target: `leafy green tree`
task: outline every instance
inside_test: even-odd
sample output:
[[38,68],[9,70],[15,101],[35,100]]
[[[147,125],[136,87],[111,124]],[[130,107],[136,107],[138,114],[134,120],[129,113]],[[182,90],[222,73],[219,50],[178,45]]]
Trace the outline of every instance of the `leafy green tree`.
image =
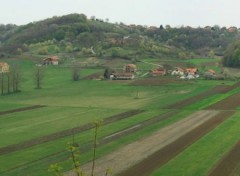
[[79,81],[80,79],[80,69],[81,71],[80,65],[79,65],[76,63],[75,62],[72,66],[72,80],[75,81]]
[[240,41],[237,41],[235,42],[231,44],[230,44],[225,53],[223,60],[223,65],[226,66],[232,67],[236,67],[240,66]]
[[45,46],[38,49],[38,54],[43,55],[47,55],[48,53],[48,48],[49,47]]
[[69,53],[73,52],[73,46],[71,45],[67,45],[65,49],[65,51]]

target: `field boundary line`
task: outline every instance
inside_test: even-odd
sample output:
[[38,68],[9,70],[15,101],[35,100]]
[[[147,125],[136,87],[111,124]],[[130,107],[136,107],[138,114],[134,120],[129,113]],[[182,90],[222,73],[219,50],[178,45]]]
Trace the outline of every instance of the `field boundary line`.
[[[37,145],[51,141],[68,136],[89,130],[94,128],[95,127],[93,123],[88,123],[86,124],[81,126],[68,129],[58,132],[47,135],[33,139],[25,141],[19,143],[13,144],[3,147],[0,148],[0,155],[8,154],[13,152],[25,149]],[[133,110],[125,112],[115,115],[111,116],[105,119],[104,120],[103,125],[106,125],[114,122],[120,120],[139,114],[145,111],[143,110]]]
[[32,110],[41,108],[46,107],[48,106],[45,105],[32,105],[34,106],[30,106],[14,109],[4,111],[0,111],[0,116],[3,115],[15,113],[20,112]]

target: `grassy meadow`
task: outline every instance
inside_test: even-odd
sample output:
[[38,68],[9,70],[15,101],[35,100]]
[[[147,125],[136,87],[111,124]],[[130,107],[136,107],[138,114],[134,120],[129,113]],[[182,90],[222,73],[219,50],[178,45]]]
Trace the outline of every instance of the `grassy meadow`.
[[[45,105],[41,108],[0,115],[0,148],[6,147],[10,145],[17,144],[66,130],[92,123],[97,120],[103,120],[109,117],[129,111],[134,110],[143,110],[143,112],[108,124],[104,124],[100,127],[98,139],[100,140],[107,136],[117,132],[131,127],[160,115],[171,111],[167,106],[206,91],[217,85],[232,85],[236,82],[230,81],[217,81],[195,80],[188,83],[172,83],[160,86],[152,86],[148,85],[134,86],[130,84],[133,80],[127,81],[89,80],[83,79],[86,76],[95,73],[104,72],[104,69],[98,68],[82,68],[80,73],[81,79],[78,81],[72,81],[72,71],[70,67],[52,66],[44,67],[44,75],[42,85],[42,89],[36,89],[33,76],[37,61],[29,59],[20,58],[7,60],[10,64],[18,64],[21,69],[21,92],[17,93],[7,94],[0,96],[0,112],[37,105]],[[154,173],[154,175],[195,175],[198,173],[206,174],[209,169],[219,160],[223,153],[229,150],[239,138],[237,134],[240,121],[237,117],[238,113],[235,116],[225,122],[216,129],[193,145],[162,168]],[[71,164],[68,159],[70,154],[66,151],[67,143],[72,142],[73,136],[67,136],[25,148],[20,148],[16,151],[0,155],[0,175],[9,176],[24,176],[29,175],[33,176],[52,175],[48,170],[49,165],[56,162],[61,164],[67,170],[71,169]],[[214,95],[184,108],[178,113],[171,117],[145,127],[135,132],[98,147],[97,152],[98,157],[102,156],[118,148],[150,134],[157,130],[184,118],[188,115],[196,111],[236,93],[240,92],[238,88],[226,94],[222,95]],[[93,130],[87,130],[83,132],[74,134],[74,140],[86,151],[81,154],[81,162],[84,163],[91,159],[93,138],[94,134]],[[200,166],[192,164],[198,159],[205,158],[208,157],[208,161]],[[219,146],[218,141],[223,141],[228,140]],[[186,167],[181,167],[181,162],[186,163]],[[144,69],[149,67],[139,63]],[[198,150],[205,151],[204,153],[196,152]],[[229,132],[221,135],[226,130]],[[196,61],[196,64],[203,62]],[[215,156],[216,153],[220,154]]]

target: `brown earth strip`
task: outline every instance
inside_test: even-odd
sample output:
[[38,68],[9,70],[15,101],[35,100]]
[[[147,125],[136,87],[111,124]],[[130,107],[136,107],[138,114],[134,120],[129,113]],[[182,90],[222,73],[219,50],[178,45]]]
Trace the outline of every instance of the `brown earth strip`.
[[192,82],[193,81],[188,81],[177,79],[173,77],[151,77],[153,78],[138,79],[130,83],[129,85],[136,86],[161,86],[169,84],[191,84]]
[[234,172],[235,168],[239,166],[240,162],[240,140],[232,149],[232,150],[225,155],[220,161],[214,169],[209,172],[208,176],[227,176],[232,175],[232,172]]
[[163,148],[142,161],[138,163],[132,167],[117,175],[120,176],[131,176],[135,175],[140,176],[149,176],[155,170],[159,168],[165,164],[177,155],[183,151],[189,146],[195,142],[220,124],[234,113],[234,111],[223,111],[215,117],[207,121],[193,130],[189,132]]
[[221,94],[226,93],[240,86],[240,83],[237,83],[232,86],[220,85],[213,88],[205,92],[201,93],[197,95],[186,99],[171,105],[166,107],[166,108],[171,109],[180,109],[184,107],[192,104],[196,102],[196,100],[198,101],[211,96],[217,94]]
[[46,105],[33,105],[35,106],[31,106],[20,108],[15,109],[4,111],[0,111],[0,115],[4,115],[13,113],[27,111],[40,108],[46,107]]
[[[74,134],[86,131],[94,128],[94,124],[90,123],[82,126],[69,129],[65,130],[59,132],[44,136],[30,140],[15,144],[10,145],[5,147],[1,147],[0,150],[0,155],[11,153],[16,151],[21,150],[37,145],[54,140],[68,136],[70,136]],[[143,112],[143,110],[132,110],[126,112],[109,117],[105,119],[103,125],[109,124],[116,121],[133,116]]]
[[[212,118],[213,118],[219,114],[219,111],[211,111],[207,110],[205,111],[199,111],[190,115],[187,117],[177,122],[163,128],[155,132],[149,136],[143,138],[139,140],[129,144],[100,158],[96,160],[96,165],[95,172],[96,176],[104,174],[106,168],[111,168],[116,174],[134,166],[137,163],[142,161],[166,146],[170,144],[176,140],[180,137],[186,134],[205,122]],[[90,163],[83,166],[83,168],[86,172],[91,170],[91,163]],[[71,171],[66,175],[74,175]]]
[[[135,132],[140,130],[153,124],[161,121],[171,117],[179,112],[180,111],[173,111],[163,114],[159,115],[152,118],[139,123],[132,127],[123,129],[120,131],[118,131],[102,138],[103,139],[99,139],[98,147],[103,146],[109,143],[119,139],[123,137],[134,133]],[[18,166],[1,172],[0,174],[8,173],[17,169],[28,167],[31,165],[37,164],[39,162],[43,162],[51,164],[53,159],[54,158],[58,158],[58,159],[54,161],[57,162],[63,161],[69,158],[69,155],[65,154],[68,153],[65,149],[64,151],[60,151],[36,160]],[[84,153],[89,151],[92,150],[93,143],[89,143],[85,144],[81,144],[80,149],[81,153]]]
[[236,94],[234,95],[233,95],[227,98],[212,105],[206,108],[206,109],[227,110],[234,110],[238,107],[240,106],[240,94]]
[[127,128],[122,130],[109,135],[105,137],[101,140],[100,141],[99,145],[105,145],[105,144],[113,141],[125,136],[133,133],[143,129],[144,128],[151,125],[155,123],[157,123],[168,118],[172,117],[172,116],[177,114],[180,111],[173,111],[160,115],[159,115],[150,119],[144,121],[135,125],[134,128]]

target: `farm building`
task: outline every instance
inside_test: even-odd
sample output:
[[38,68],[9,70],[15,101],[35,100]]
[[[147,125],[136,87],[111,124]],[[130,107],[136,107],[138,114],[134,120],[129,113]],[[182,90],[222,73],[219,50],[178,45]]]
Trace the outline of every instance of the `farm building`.
[[4,62],[0,62],[0,73],[4,73],[9,72],[9,65],[8,64]]
[[183,76],[184,74],[184,69],[183,69],[179,67],[177,68],[173,71],[172,71],[171,75],[176,76]]
[[48,57],[44,59],[43,60],[43,65],[58,65],[59,60],[58,56],[50,56],[52,57]]
[[190,74],[193,75],[198,74],[198,69],[196,68],[187,68],[186,70],[186,74]]
[[162,68],[156,68],[158,69],[154,69],[150,71],[151,75],[154,76],[162,76],[166,75],[166,69]]
[[112,78],[110,79],[117,80],[131,80],[135,78],[134,74],[132,73],[126,73],[122,72],[124,73],[113,73],[110,77]]
[[133,64],[128,64],[123,67],[125,68],[123,68],[126,73],[135,73],[137,70],[137,66]]

